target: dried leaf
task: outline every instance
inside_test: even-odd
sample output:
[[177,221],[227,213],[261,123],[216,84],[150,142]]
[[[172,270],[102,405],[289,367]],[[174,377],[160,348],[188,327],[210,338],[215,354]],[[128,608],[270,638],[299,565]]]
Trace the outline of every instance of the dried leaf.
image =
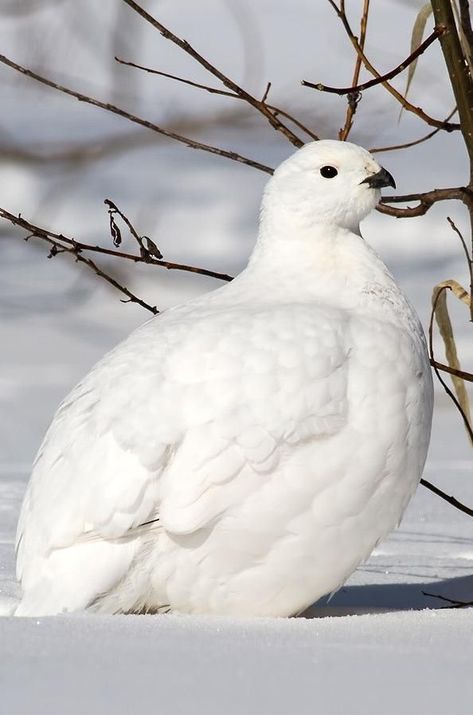
[[110,228],[111,236],[113,241],[113,245],[116,247],[120,246],[122,242],[121,232],[113,216],[111,211],[109,211],[110,217]]
[[146,236],[141,237],[146,243],[146,247],[149,254],[157,258],[162,260],[163,256],[161,252],[153,240]]
[[[410,55],[419,47],[422,42],[426,24],[429,17],[432,13],[432,7],[430,2],[427,2],[420,10],[416,17],[412,32],[411,38]],[[403,95],[406,97],[415,74],[418,59],[416,59],[409,65],[407,77],[406,87]],[[402,107],[399,117],[401,117],[403,109]]]
[[[470,305],[470,296],[466,290],[455,280],[447,280],[434,287],[432,298],[432,302],[435,312],[435,316],[445,348],[445,352],[448,364],[452,368],[456,370],[461,370],[460,363],[458,357],[454,335],[447,305],[447,292],[446,287],[450,291],[460,300],[469,307]],[[452,374],[451,376],[456,396],[461,407],[471,428],[472,426],[469,398],[464,379]]]

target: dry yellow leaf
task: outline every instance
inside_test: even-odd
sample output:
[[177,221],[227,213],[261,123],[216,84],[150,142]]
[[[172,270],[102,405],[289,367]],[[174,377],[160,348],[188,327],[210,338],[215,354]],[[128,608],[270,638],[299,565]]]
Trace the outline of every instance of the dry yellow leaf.
[[[432,298],[432,303],[436,320],[444,343],[446,356],[449,366],[456,370],[461,370],[452,326],[447,305],[447,290],[452,292],[457,298],[469,307],[470,305],[470,295],[456,280],[447,280],[434,287]],[[465,382],[462,378],[456,375],[451,375],[452,380],[455,393],[459,403],[471,428],[472,425],[469,398]]]

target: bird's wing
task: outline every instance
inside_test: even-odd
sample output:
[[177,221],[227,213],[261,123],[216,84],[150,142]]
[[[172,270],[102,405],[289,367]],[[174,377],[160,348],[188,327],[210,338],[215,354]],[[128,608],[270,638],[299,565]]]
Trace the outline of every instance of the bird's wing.
[[261,310],[236,309],[166,314],[146,324],[108,355],[89,374],[60,406],[39,452],[22,509],[18,530],[18,575],[36,579],[35,562],[92,534],[112,543],[156,516],[167,531],[187,534],[209,523],[251,487],[246,466],[257,481],[275,469],[283,450],[301,441],[335,433],[345,422],[348,363],[343,316],[331,310],[316,310],[309,306],[290,306]]
[[176,534],[190,533],[206,525],[260,487],[278,467],[280,460],[300,442],[336,433],[346,421],[348,361],[346,319],[340,311],[323,310],[304,305],[282,307],[256,311],[235,311],[233,315],[214,316],[212,321],[195,323],[188,337],[187,348],[167,355],[166,380],[181,386],[179,412],[185,428],[160,481],[159,520],[167,530]]

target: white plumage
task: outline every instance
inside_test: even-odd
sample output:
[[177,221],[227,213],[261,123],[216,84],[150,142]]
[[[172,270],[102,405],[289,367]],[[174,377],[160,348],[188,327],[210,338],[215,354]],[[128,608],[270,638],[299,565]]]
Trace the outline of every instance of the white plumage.
[[103,358],[61,404],[39,450],[18,526],[18,574],[24,594],[16,615],[40,615],[87,609],[107,613],[171,610],[181,612],[244,615],[292,615],[339,587],[380,540],[396,526],[421,477],[429,439],[432,407],[432,384],[423,334],[418,319],[381,260],[360,236],[358,223],[379,201],[379,188],[393,180],[364,149],[347,143],[324,141],[306,145],[278,168],[265,190],[258,241],[247,269],[230,284],[150,320]]

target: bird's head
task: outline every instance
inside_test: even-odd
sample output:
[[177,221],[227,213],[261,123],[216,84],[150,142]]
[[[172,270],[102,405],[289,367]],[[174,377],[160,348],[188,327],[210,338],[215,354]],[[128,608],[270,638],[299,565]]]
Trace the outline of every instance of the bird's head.
[[392,175],[379,165],[368,151],[354,144],[332,140],[322,140],[307,144],[296,152],[279,166],[268,183],[263,204],[263,215],[266,209],[272,212],[276,211],[281,217],[281,212],[290,220],[294,221],[302,227],[309,228],[313,225],[328,224],[356,231],[360,222],[379,202],[381,188],[389,186],[396,187]]

